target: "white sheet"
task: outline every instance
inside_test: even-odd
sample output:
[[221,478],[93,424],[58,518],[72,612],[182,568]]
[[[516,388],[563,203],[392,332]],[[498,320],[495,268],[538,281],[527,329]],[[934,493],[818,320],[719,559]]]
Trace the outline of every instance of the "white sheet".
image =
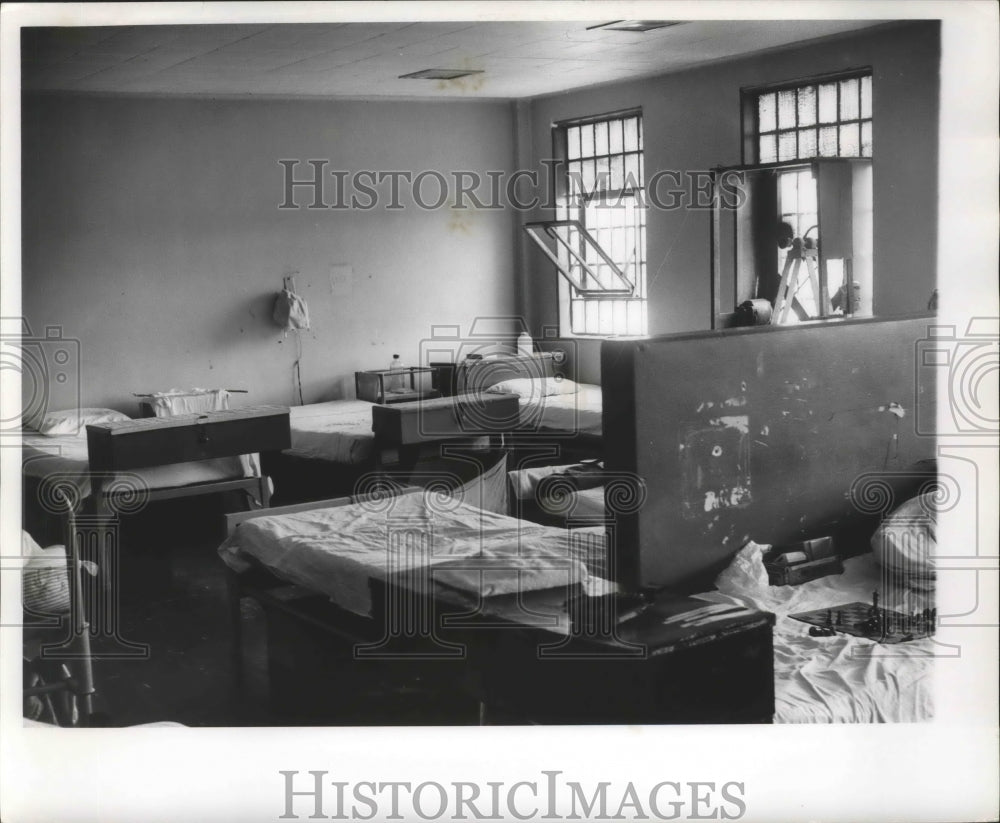
[[571,394],[524,398],[520,398],[520,413],[521,427],[531,430],[551,430],[598,435],[602,434],[602,394],[600,386],[591,384],[578,384],[578,391]]
[[254,558],[281,578],[329,596],[339,606],[365,616],[371,613],[369,579],[385,580],[391,574],[426,566],[433,569],[433,580],[478,597],[560,587],[579,580],[588,590],[602,589],[606,555],[604,528],[569,530],[547,527],[472,507],[453,498],[419,491],[394,498],[389,506],[351,505],[246,520],[218,549],[224,561],[239,572],[248,568],[247,556]]
[[792,619],[787,615],[859,601],[870,602],[873,590],[879,589],[884,604],[903,603],[911,613],[932,605],[932,595],[894,586],[885,592],[881,572],[870,553],[846,560],[844,574],[829,576],[797,586],[769,586],[762,561],[762,547],[750,542],[716,582],[719,591],[698,595],[705,600],[742,603],[777,615],[774,632],[775,682],[775,723],[859,723],[927,721],[933,717],[932,667],[935,647],[933,638],[887,645],[843,634],[828,638],[809,636],[809,625]]
[[[81,500],[89,497],[92,491],[86,437],[70,436],[49,437],[25,431],[22,436],[22,469],[25,476],[40,479],[59,474],[60,480],[73,487]],[[175,464],[131,470],[124,475],[137,477],[136,483],[148,489],[161,489],[254,476],[256,472],[248,472],[240,456]],[[110,485],[116,481],[112,479],[105,485]]]
[[372,431],[372,403],[358,400],[338,400],[290,408],[291,447],[284,453],[296,456],[352,465],[363,463],[371,457],[374,447],[374,437]]

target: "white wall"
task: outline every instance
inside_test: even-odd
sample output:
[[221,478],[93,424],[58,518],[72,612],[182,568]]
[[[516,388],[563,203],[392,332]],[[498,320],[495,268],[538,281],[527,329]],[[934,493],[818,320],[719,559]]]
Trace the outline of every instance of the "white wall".
[[[81,341],[81,402],[136,411],[130,393],[193,385],[250,389],[246,402],[292,402],[296,342],[270,323],[272,301],[285,273],[296,272],[297,288],[308,299],[314,326],[302,336],[302,380],[306,402],[352,395],[354,370],[386,367],[394,352],[415,365],[420,341],[435,323],[468,325],[478,314],[512,314],[515,302],[514,223],[507,211],[482,211],[457,219],[453,210],[310,210],[311,193],[297,189],[298,210],[281,210],[284,174],[278,159],[329,159],[328,170],[510,170],[513,162],[513,115],[508,104],[289,100],[234,100],[58,95],[36,95],[23,101],[23,311],[36,334],[53,324]],[[354,282],[331,288],[330,270],[335,263],[352,266]],[[76,402],[63,386],[54,384],[50,409]],[[424,199],[435,200],[436,188],[428,182]],[[299,165],[298,177],[310,175],[309,166]]]

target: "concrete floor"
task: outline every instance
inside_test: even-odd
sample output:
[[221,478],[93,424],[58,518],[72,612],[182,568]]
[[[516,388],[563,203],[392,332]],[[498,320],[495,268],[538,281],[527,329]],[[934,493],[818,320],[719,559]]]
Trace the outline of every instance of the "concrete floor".
[[[223,537],[222,509],[239,510],[239,501],[212,496],[160,502],[122,521],[118,583],[119,600],[93,638],[96,710],[106,714],[111,726],[126,726],[167,720],[192,726],[299,725],[465,724],[476,722],[478,707],[470,701],[429,692],[416,682],[381,676],[377,667],[357,676],[321,665],[322,656],[305,645],[295,628],[270,626],[259,604],[244,599],[241,609],[244,640],[242,689],[233,689],[232,636],[224,566],[216,550]],[[269,636],[276,657],[287,663],[291,654],[293,682],[277,681],[273,699],[268,664]],[[36,630],[26,635],[26,656],[33,656],[40,634]],[[329,679],[336,679],[336,700],[322,700]],[[148,653],[133,655],[132,643],[148,645]],[[311,701],[301,698],[295,684],[302,684]]]
[[[203,499],[164,501],[122,520],[120,527],[120,552],[117,564],[104,563],[104,574],[110,565],[117,565],[117,576],[110,581],[110,595],[100,617],[91,616],[96,710],[107,715],[111,726],[126,726],[167,720],[194,726],[212,726],[267,722],[266,648],[260,611],[247,604],[247,636],[258,638],[256,645],[248,643],[246,690],[239,701],[233,700],[230,660],[231,631],[228,615],[224,568],[215,550],[221,539],[222,498],[218,495]],[[36,630],[26,634],[26,657],[33,654],[42,634]]]

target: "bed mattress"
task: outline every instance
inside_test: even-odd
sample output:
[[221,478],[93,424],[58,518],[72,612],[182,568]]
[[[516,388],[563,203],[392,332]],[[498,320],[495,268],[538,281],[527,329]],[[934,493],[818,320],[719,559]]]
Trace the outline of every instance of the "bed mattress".
[[933,682],[934,638],[929,638],[888,645],[844,634],[828,637],[811,637],[808,624],[789,618],[793,614],[860,601],[870,603],[874,589],[881,592],[883,605],[895,604],[894,608],[911,614],[932,605],[933,594],[883,579],[884,574],[870,553],[846,560],[844,574],[833,575],[795,586],[769,586],[762,560],[763,547],[749,543],[716,582],[718,591],[698,596],[704,599],[738,603],[776,614],[774,633],[775,723],[865,723],[926,721],[933,717]]
[[520,398],[520,416],[521,428],[532,431],[557,431],[601,436],[602,430],[602,392],[600,386],[591,384],[578,384],[578,390],[572,394],[524,397]]
[[[87,437],[71,436],[47,436],[25,431],[22,436],[22,469],[24,476],[40,480],[57,475],[60,481],[71,486],[81,500],[89,497],[92,491],[88,459]],[[181,463],[131,470],[119,476],[120,484],[138,484],[148,489],[165,489],[252,476],[257,473],[249,470],[249,463],[237,456],[209,460]],[[104,485],[113,487],[117,481],[112,478]]]
[[568,530],[543,526],[476,508],[450,496],[420,490],[377,503],[349,505],[257,518],[244,522],[219,548],[220,555],[232,569],[246,571],[250,557],[281,578],[328,596],[340,607],[367,617],[371,612],[370,580],[387,580],[391,575],[428,567],[434,586],[442,585],[475,598],[562,587],[579,582],[588,592],[605,589],[606,542],[603,528]]
[[291,455],[349,465],[363,464],[372,457],[374,449],[374,436],[372,430],[372,403],[359,400],[339,400],[294,407],[290,408],[291,447],[283,453]]

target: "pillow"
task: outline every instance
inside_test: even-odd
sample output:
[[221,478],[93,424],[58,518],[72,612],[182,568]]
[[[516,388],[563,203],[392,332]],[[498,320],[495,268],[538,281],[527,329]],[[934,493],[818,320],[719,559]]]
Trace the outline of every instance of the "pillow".
[[905,502],[883,520],[871,539],[871,545],[875,559],[880,565],[906,580],[929,581],[935,578],[934,559],[937,553],[936,538],[936,506],[933,492],[919,495]]
[[578,386],[574,381],[559,376],[547,378],[519,378],[498,382],[486,390],[492,393],[513,393],[523,398],[572,394],[577,392]]
[[128,416],[120,412],[106,408],[82,408],[68,410],[49,412],[45,414],[37,429],[40,434],[51,437],[68,435],[86,437],[86,424],[98,424],[130,420]]

